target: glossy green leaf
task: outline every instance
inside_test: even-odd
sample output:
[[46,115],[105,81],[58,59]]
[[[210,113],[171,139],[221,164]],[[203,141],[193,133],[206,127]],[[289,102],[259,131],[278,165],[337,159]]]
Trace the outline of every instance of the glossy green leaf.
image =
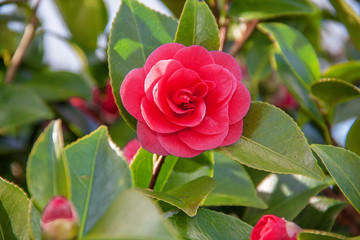
[[251,19],[266,19],[275,18],[283,16],[299,15],[310,14],[314,13],[315,9],[308,1],[300,0],[290,0],[292,1],[284,0],[233,0],[231,4],[229,14],[235,17],[240,17],[248,20]]
[[181,14],[183,8],[186,1],[187,0],[175,0],[177,1],[171,0],[161,0],[166,6],[175,16],[175,17],[179,18]]
[[301,231],[297,237],[300,240],[344,240],[348,239],[347,237],[340,235],[328,232],[313,230],[304,230],[302,233]]
[[30,201],[29,200],[23,190],[22,190],[14,184],[7,181],[0,177],[0,234],[0,238],[8,240],[30,240],[30,236],[29,229],[27,223],[27,214]]
[[42,210],[50,199],[51,198],[57,195],[63,195],[68,198],[71,199],[70,182],[70,177],[68,163],[64,153],[63,144],[64,146],[60,119],[50,123],[36,141],[29,156],[26,175],[29,191],[37,206]]
[[317,81],[320,77],[320,67],[318,59],[315,52],[313,48],[309,42],[302,34],[302,33],[295,29],[282,23],[262,23],[258,25],[261,30],[266,33],[271,35],[273,39],[277,44],[287,64],[292,67],[293,72],[300,77],[299,79],[304,86],[309,87],[313,83]]
[[235,160],[248,166],[267,171],[279,173],[294,174],[298,174],[318,179],[321,179],[325,176],[318,166],[304,135],[291,117],[281,110],[273,106],[263,102],[253,102],[248,113],[244,119],[243,135],[241,139],[234,144],[227,147],[221,147],[219,150]]
[[206,209],[200,209],[195,217],[190,217],[181,212],[177,214],[170,217],[170,219],[179,231],[181,236],[187,240],[222,240],[229,239],[245,240],[249,239],[253,227],[237,218],[217,212]]
[[132,181],[130,171],[126,161],[122,158],[118,148],[111,140],[108,136],[106,127],[100,127],[97,130],[66,147],[66,155],[68,160],[72,186],[72,200],[79,214],[80,225],[79,236],[80,238],[90,231],[107,209],[121,192],[132,187]]
[[338,200],[330,198],[320,196],[316,196],[311,198],[309,204],[293,221],[303,229],[315,229],[319,230],[330,231],[334,223],[337,216],[349,203]]
[[178,28],[176,33],[175,42],[183,44],[187,46],[196,45],[200,45],[210,50],[218,50],[220,43],[219,34],[219,30],[215,18],[212,13],[205,1],[191,0],[187,0],[180,18]]
[[113,202],[105,213],[91,231],[82,239],[87,240],[119,239],[138,240],[167,240],[178,239],[175,235],[175,231],[170,224],[165,221],[158,208],[152,201],[141,194],[133,190],[128,190],[120,194]]
[[115,100],[120,109],[120,112],[125,121],[135,130],[136,128],[136,120],[126,110],[121,103],[120,94],[120,86],[127,73],[133,69],[143,67],[147,57],[154,50],[161,45],[165,43],[173,42],[177,26],[177,22],[173,19],[150,9],[141,4],[135,0],[123,0],[119,11],[114,19],[111,31],[109,43],[108,58],[112,88]]
[[174,188],[180,185],[196,179],[202,176],[208,176],[213,177],[213,164],[214,166],[213,153],[210,151],[206,151],[201,154],[193,158],[179,158],[170,175],[168,179],[164,188],[165,192]]
[[33,76],[31,80],[27,81],[24,86],[34,91],[45,100],[54,101],[68,100],[71,97],[81,97],[90,100],[92,96],[91,91],[91,87],[81,75],[69,72],[47,72],[45,73],[38,73]]
[[28,223],[30,230],[30,235],[32,240],[42,240],[42,235],[40,223],[41,219],[41,213],[32,200],[29,207],[28,218]]
[[345,81],[339,79],[335,79],[331,78],[332,79],[321,79],[317,82],[313,83],[311,86],[311,90],[312,94],[329,104],[331,106],[337,103],[344,102],[348,101],[360,96],[360,89],[352,84]]
[[216,151],[214,154],[214,179],[216,183],[214,190],[210,194],[205,200],[204,205],[213,206],[249,206],[259,208],[266,208],[267,206],[262,199],[257,196],[256,190],[251,180],[243,166],[239,163],[234,161],[230,158],[220,152]]
[[347,135],[346,140],[346,148],[360,156],[360,118],[358,118],[353,124]]
[[168,156],[167,155],[162,166],[159,174],[154,187],[154,190],[158,191],[162,191],[167,183],[174,168],[179,158],[171,155]]
[[52,118],[52,113],[43,101],[35,94],[30,90],[10,85],[2,85],[0,88],[0,130],[5,128],[17,126],[21,126],[27,124],[40,120],[48,119]]
[[104,32],[106,26],[108,22],[107,10],[103,1],[101,0],[94,1],[84,0],[71,1],[65,0],[55,0],[56,5],[57,5],[64,20],[72,36],[72,40],[80,46],[86,50],[95,50],[97,47],[97,43],[98,35]]
[[322,78],[335,78],[343,80],[348,82],[353,83],[358,80],[360,80],[360,61],[348,61],[348,62],[337,64],[330,67],[323,73]]
[[245,221],[251,224],[255,224],[260,219],[262,215],[271,214],[291,220],[293,219],[305,208],[309,201],[309,199],[330,185],[334,184],[330,177],[327,178],[323,181],[319,181],[299,175],[281,175],[271,174],[262,181],[257,187],[258,193],[265,201],[269,207],[268,209],[264,210],[248,208],[245,213],[244,218]]
[[353,206],[360,212],[360,177],[358,173],[360,172],[360,157],[354,153],[339,147],[330,146],[326,145],[321,145],[315,144],[311,147],[317,154],[323,162],[330,174],[333,178],[341,190],[348,199]]
[[343,22],[347,29],[349,33],[353,43],[358,50],[360,51],[360,34],[359,30],[360,26],[360,18],[359,16],[353,8],[344,0],[330,0],[331,3],[336,10],[337,17]]
[[117,121],[109,126],[109,133],[112,139],[118,146],[122,148],[130,141],[136,138],[137,138],[136,132],[133,131],[126,123],[122,118],[119,118]]
[[179,186],[166,192],[160,192],[147,189],[140,190],[149,196],[165,202],[177,207],[183,211],[190,216],[195,216],[198,209],[210,192],[215,188],[215,182],[212,178],[205,176],[199,178]]

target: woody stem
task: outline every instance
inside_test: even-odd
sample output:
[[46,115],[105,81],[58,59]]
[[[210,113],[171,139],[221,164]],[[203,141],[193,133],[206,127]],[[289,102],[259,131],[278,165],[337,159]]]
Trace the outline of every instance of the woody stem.
[[156,181],[160,172],[160,171],[165,159],[165,156],[159,155],[155,155],[154,153],[154,156],[156,159],[154,163],[152,177],[148,188],[153,190],[156,183]]

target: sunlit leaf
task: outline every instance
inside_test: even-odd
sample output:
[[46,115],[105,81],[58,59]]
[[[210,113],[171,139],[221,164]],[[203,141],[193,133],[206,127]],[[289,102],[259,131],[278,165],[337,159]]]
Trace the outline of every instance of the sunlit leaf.
[[348,82],[353,83],[358,80],[360,80],[360,70],[359,72],[360,66],[360,61],[348,61],[348,62],[337,64],[330,67],[323,73],[322,78],[335,78],[343,80]]
[[358,118],[353,124],[347,135],[346,140],[346,148],[350,150],[360,156],[360,118]]

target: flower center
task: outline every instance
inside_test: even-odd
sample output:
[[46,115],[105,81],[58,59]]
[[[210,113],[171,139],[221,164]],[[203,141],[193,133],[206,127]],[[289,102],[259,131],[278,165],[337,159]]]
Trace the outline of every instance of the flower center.
[[196,106],[196,101],[197,97],[193,96],[193,92],[188,89],[179,89],[173,96],[173,101],[180,109],[185,110],[190,110],[195,108]]

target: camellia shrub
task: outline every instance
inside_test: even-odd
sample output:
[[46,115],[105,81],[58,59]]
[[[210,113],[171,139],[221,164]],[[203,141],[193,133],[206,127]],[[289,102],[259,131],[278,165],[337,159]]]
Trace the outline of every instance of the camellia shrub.
[[[360,17],[356,12],[360,4],[353,1],[335,0],[316,3],[306,0],[161,0],[173,16],[164,15],[135,0],[123,0],[111,25],[110,34],[105,30],[108,20],[108,13],[103,0],[53,0],[72,36],[63,38],[82,61],[82,72],[55,71],[44,60],[44,37],[47,33],[37,16],[37,10],[42,1],[33,2],[4,0],[0,7],[13,6],[0,12],[0,240],[68,240],[72,239],[101,240],[109,239],[198,240],[327,240],[360,239]],[[330,33],[335,24],[349,36],[340,43]],[[108,37],[107,48],[102,50],[97,40],[102,37]],[[14,22],[23,28],[14,28]]]

